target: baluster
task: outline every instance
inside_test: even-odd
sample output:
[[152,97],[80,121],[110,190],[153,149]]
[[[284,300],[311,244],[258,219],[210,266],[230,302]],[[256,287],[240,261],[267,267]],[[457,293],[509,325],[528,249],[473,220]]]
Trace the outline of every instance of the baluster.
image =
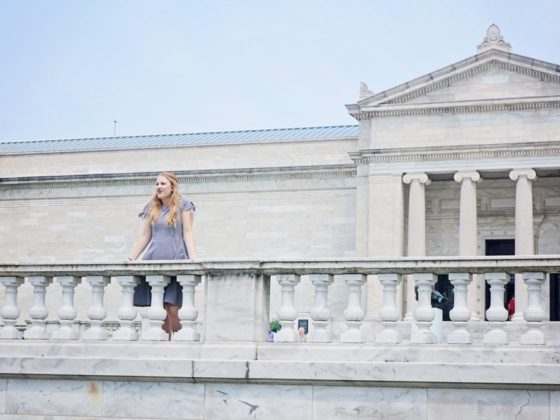
[[485,276],[486,281],[490,284],[490,293],[491,297],[490,306],[486,311],[486,317],[489,321],[490,329],[483,337],[483,344],[508,344],[508,336],[504,328],[508,316],[508,312],[505,308],[504,303],[504,298],[505,286],[509,280],[509,274],[504,272],[499,272],[497,273],[486,273]]
[[310,339],[311,342],[331,342],[332,338],[332,334],[329,328],[329,324],[330,312],[327,306],[328,294],[328,288],[333,282],[333,275],[327,274],[310,274],[310,279],[315,289],[315,299],[314,306],[310,312],[311,318],[313,321],[313,330]]
[[520,340],[520,344],[533,345],[545,345],[545,337],[542,328],[545,317],[545,312],[540,301],[542,286],[545,279],[544,273],[540,272],[523,272],[523,278],[527,286],[527,290],[528,296],[527,301],[527,305],[523,312],[524,319],[527,321],[528,331],[521,335]]
[[183,289],[183,302],[182,307],[179,311],[179,316],[182,327],[179,331],[173,334],[173,341],[200,341],[200,334],[196,328],[196,321],[198,317],[198,312],[195,306],[195,287],[201,282],[201,275],[178,275],[177,280]]
[[382,331],[376,334],[376,342],[378,343],[399,344],[402,340],[401,336],[396,328],[396,324],[400,317],[397,305],[397,287],[400,283],[402,278],[401,275],[389,273],[390,274],[379,274],[378,279],[383,288],[383,303],[380,312],[380,318],[384,327]]
[[141,340],[158,341],[168,340],[168,335],[162,328],[163,322],[168,314],[163,307],[163,302],[164,288],[170,283],[170,277],[162,275],[149,275],[145,277],[151,288],[151,292],[152,296],[151,305],[147,313],[149,328],[141,333]]
[[87,280],[92,289],[92,297],[91,304],[87,312],[88,317],[90,321],[90,326],[82,335],[82,339],[87,340],[106,340],[108,337],[108,333],[103,329],[101,325],[107,314],[107,312],[103,305],[104,289],[110,282],[110,277],[106,276],[88,276]]
[[418,305],[414,308],[413,313],[418,330],[411,334],[411,343],[420,343],[429,344],[437,342],[435,335],[430,329],[435,316],[434,311],[431,305],[431,295],[435,284],[437,280],[436,275],[429,273],[416,273],[413,278],[418,289]]
[[120,323],[119,328],[112,334],[112,340],[123,341],[133,341],[138,339],[138,334],[134,326],[134,321],[137,316],[137,312],[133,305],[134,288],[140,283],[140,276],[118,276],[117,280],[121,288],[121,305],[118,310],[117,313]]
[[280,331],[274,336],[274,341],[279,342],[293,342],[297,341],[297,331],[295,323],[297,316],[297,312],[294,301],[295,287],[300,281],[300,276],[295,274],[283,274],[277,276],[277,280],[281,287],[281,306],[278,311],[277,314],[281,327]]
[[471,335],[467,329],[467,323],[471,317],[471,312],[467,303],[467,295],[468,287],[472,280],[472,275],[469,273],[449,273],[449,279],[453,287],[454,306],[450,313],[450,318],[453,322],[454,331],[450,332],[447,337],[447,342],[450,344],[471,344]]
[[340,336],[340,342],[349,343],[359,343],[364,342],[364,337],[361,328],[362,321],[365,316],[365,312],[361,305],[361,291],[362,287],[367,280],[367,276],[360,274],[347,274],[345,279],[348,289],[348,305],[344,312],[344,316],[348,327],[346,331],[342,332]]
[[28,279],[33,288],[33,306],[30,308],[29,313],[31,320],[31,325],[24,333],[24,339],[48,339],[48,334],[46,328],[46,319],[48,315],[48,310],[45,304],[46,287],[52,283],[52,277],[42,276],[29,276]]
[[74,276],[61,276],[56,278],[58,282],[62,287],[62,305],[59,309],[58,314],[60,325],[60,327],[52,333],[51,338],[55,340],[74,340],[78,338],[78,334],[74,328],[74,320],[78,314],[74,306],[74,295],[76,286],[81,283],[81,278]]
[[16,329],[15,324],[20,314],[20,312],[17,306],[17,289],[24,281],[23,277],[15,276],[10,277],[0,277],[0,282],[5,286],[5,303],[0,313],[0,314],[4,320],[4,326],[0,330],[0,339],[20,339],[22,336],[21,332]]

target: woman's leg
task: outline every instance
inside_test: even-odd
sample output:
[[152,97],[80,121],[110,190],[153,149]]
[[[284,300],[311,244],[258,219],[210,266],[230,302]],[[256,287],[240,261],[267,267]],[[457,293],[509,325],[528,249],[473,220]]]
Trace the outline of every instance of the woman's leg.
[[181,326],[178,314],[179,306],[165,303],[164,306],[166,310],[167,314],[166,318],[164,321],[163,328],[169,335],[171,340],[171,334],[180,330],[182,326]]

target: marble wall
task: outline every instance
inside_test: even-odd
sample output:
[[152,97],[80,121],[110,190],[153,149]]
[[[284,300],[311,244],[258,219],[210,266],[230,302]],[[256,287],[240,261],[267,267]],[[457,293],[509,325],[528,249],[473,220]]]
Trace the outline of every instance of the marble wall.
[[376,419],[409,420],[423,419],[438,420],[469,420],[552,419],[560,417],[560,391],[501,389],[485,389],[402,387],[303,385],[285,385],[214,383],[109,381],[83,380],[1,379],[0,384],[0,420],[8,420],[117,419],[275,419]]

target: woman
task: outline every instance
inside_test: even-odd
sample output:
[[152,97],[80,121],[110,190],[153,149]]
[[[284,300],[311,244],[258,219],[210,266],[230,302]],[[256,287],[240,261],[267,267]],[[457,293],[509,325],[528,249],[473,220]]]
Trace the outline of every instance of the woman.
[[[145,220],[139,242],[134,247],[128,261],[134,261],[146,250],[142,260],[178,260],[196,258],[196,252],[194,236],[192,230],[195,207],[193,203],[182,198],[177,179],[173,173],[163,172],[157,178],[155,191],[151,201],[147,204],[139,216]],[[181,328],[178,315],[178,311],[182,304],[182,287],[173,276],[164,293],[164,305],[167,315],[162,328],[169,334],[169,341],[173,333]],[[150,288],[144,278],[135,290],[134,301],[135,306],[149,306],[151,302]]]

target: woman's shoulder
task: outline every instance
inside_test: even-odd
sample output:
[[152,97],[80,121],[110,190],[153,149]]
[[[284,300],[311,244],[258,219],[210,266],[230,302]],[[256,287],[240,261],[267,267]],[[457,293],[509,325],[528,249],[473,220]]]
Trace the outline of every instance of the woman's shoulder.
[[193,202],[189,200],[184,197],[181,197],[181,199],[179,205],[180,212],[182,213],[186,211],[196,211],[196,208]]

